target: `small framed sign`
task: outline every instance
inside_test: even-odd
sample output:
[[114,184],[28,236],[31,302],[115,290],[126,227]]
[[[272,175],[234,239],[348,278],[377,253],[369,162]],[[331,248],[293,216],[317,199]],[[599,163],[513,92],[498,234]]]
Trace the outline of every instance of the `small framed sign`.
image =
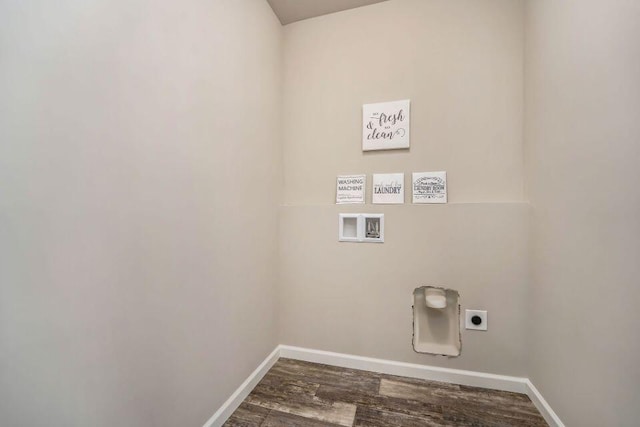
[[413,204],[443,203],[447,203],[447,188],[446,173],[444,170],[439,172],[432,172],[412,173]]
[[395,173],[393,174],[373,174],[372,197],[372,204],[404,204],[404,173]]
[[366,203],[365,202],[366,175],[346,175],[337,177],[336,198],[336,204]]
[[400,101],[370,104],[363,104],[363,124],[362,147],[362,151],[398,149],[410,148],[410,100],[402,100]]

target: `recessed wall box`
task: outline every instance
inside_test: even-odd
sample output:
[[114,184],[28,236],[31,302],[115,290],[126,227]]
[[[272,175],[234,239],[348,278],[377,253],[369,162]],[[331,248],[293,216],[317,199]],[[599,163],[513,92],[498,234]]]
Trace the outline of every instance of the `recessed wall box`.
[[435,286],[422,286],[413,291],[413,347],[416,352],[449,356],[453,357],[461,355],[460,319],[460,297],[458,291]]
[[339,214],[339,233],[338,240],[344,242],[363,242],[384,243],[384,214],[348,214]]
[[359,214],[339,214],[339,241],[355,242],[359,241]]

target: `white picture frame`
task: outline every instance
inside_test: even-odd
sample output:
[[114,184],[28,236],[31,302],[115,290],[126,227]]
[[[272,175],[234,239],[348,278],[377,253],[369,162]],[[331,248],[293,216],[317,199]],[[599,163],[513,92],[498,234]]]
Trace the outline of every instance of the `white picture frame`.
[[341,175],[336,177],[336,204],[365,204],[366,184],[366,175]]
[[363,115],[362,132],[362,150],[365,151],[398,149],[406,149],[410,147],[410,100],[401,100],[397,101],[368,104],[364,104],[362,108]]
[[413,197],[412,199],[414,204],[443,204],[448,202],[447,191],[447,182],[446,171],[440,171],[436,172],[420,172],[412,174],[412,191]]
[[405,192],[404,181],[404,173],[394,173],[390,174],[373,174],[372,183],[372,204],[404,204],[404,196]]

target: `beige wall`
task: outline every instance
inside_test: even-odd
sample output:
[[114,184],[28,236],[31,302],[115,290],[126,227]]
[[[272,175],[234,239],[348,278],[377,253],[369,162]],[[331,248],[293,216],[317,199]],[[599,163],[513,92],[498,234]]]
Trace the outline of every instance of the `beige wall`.
[[[284,207],[281,218],[281,244],[280,341],[285,344],[372,357],[512,375],[525,375],[524,301],[526,266],[527,204],[455,204],[425,209],[419,206],[371,208],[365,210],[385,213],[385,244],[338,243],[337,238],[337,217],[339,212],[359,212],[357,208],[341,208],[333,206],[306,206]],[[460,291],[462,307],[489,310],[489,332],[462,331],[462,355],[457,358],[417,354],[412,349],[412,293],[415,288],[427,284],[443,285]]]
[[[522,115],[523,41],[522,2],[510,0],[460,1],[393,0],[378,4],[291,24],[285,27],[285,99],[284,108],[285,126],[284,157],[285,185],[284,202],[290,205],[331,204],[335,202],[334,180],[337,174],[364,172],[404,172],[428,170],[447,170],[450,187],[449,200],[454,203],[523,201]],[[411,149],[363,153],[361,149],[361,104],[367,103],[411,98]]]
[[[0,2],[0,425],[96,426],[201,425],[278,343],[428,364],[530,377],[568,426],[634,425],[640,416],[637,324],[640,218],[639,177],[640,101],[639,9],[636,1],[395,0],[289,25],[283,31],[264,0],[225,0],[209,2]],[[450,359],[414,353],[411,347],[411,292],[426,283],[460,290],[462,307],[489,310],[489,332],[463,332],[462,357]],[[370,173],[423,171],[447,170],[450,204],[440,206],[370,205]],[[412,146],[409,151],[361,153],[361,104],[411,98]],[[338,212],[385,212],[387,238],[383,245],[337,243]],[[334,205],[336,174],[368,173],[367,206]]]
[[526,149],[528,190],[532,207],[532,283],[530,297],[530,378],[568,426],[636,426],[640,417],[640,342],[639,338],[640,274],[640,167],[640,3],[631,0],[599,1],[571,1],[537,0],[526,3]]
[[0,2],[0,426],[201,426],[276,345],[275,300],[277,206],[280,198],[281,68],[281,28],[265,0],[180,1],[62,1]]
[[[395,0],[285,26],[284,105],[284,202],[281,219],[280,341],[286,344],[429,364],[516,375],[525,375],[524,298],[526,287],[527,210],[523,198],[522,118],[523,98],[523,3],[518,1],[454,1]],[[415,354],[412,349],[412,290],[424,284],[445,285],[460,291],[463,308],[489,309],[489,332],[463,332],[462,356],[455,359]],[[450,204],[443,206],[414,206],[409,203],[402,206],[371,205],[343,207],[335,206],[335,179],[337,174],[369,174],[368,202],[370,203],[370,173],[405,172],[407,181],[412,171],[447,170]],[[411,150],[361,153],[361,105],[365,103],[411,98]],[[337,243],[337,213],[356,211],[386,213],[385,243],[381,245]]]

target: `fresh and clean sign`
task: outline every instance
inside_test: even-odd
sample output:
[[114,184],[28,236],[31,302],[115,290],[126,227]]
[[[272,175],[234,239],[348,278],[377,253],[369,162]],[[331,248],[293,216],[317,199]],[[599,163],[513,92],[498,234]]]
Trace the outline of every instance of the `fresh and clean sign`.
[[410,148],[410,100],[398,101],[363,105],[363,132],[362,147],[363,151]]

